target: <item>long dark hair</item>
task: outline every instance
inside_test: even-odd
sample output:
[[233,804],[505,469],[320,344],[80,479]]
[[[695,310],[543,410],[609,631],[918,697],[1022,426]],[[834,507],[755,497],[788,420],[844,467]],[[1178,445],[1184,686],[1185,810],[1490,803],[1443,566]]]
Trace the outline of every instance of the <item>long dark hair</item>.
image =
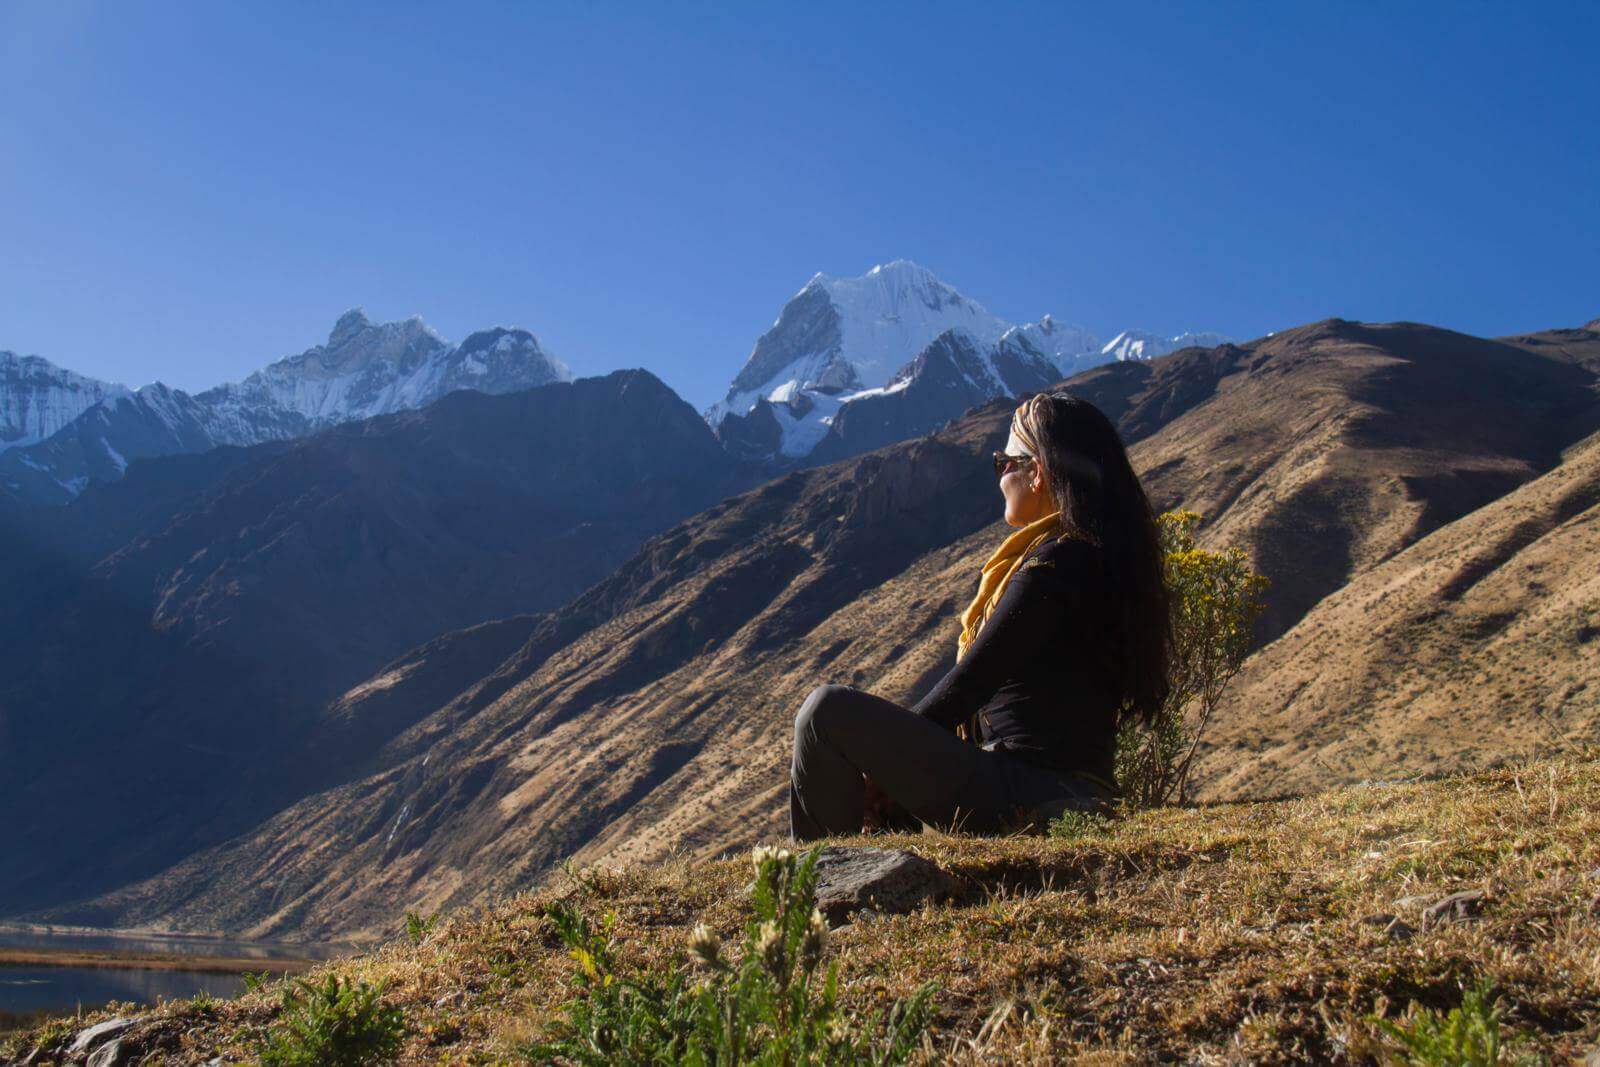
[[1111,646],[1119,653],[1118,679],[1123,711],[1149,724],[1157,716],[1168,694],[1173,631],[1158,524],[1116,428],[1094,404],[1062,391],[1031,396],[1014,414],[1012,429],[1042,463],[1047,487],[1060,512],[1065,535],[1084,539],[1101,549],[1107,584]]

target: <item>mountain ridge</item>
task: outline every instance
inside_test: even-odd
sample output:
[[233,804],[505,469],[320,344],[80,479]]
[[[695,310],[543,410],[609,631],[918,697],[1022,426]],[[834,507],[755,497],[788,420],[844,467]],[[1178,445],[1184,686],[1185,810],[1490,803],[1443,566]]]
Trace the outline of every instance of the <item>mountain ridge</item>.
[[[0,631],[11,653],[0,665],[0,750],[12,788],[0,795],[0,851],[23,858],[0,873],[0,910],[11,911],[42,893],[87,892],[148,864],[159,866],[254,823],[317,781],[329,782],[361,765],[375,737],[363,728],[352,749],[318,749],[323,705],[393,658],[443,632],[558,606],[625,560],[648,535],[750,483],[751,475],[727,458],[697,413],[648,371],[630,370],[503,395],[454,391],[429,407],[336,426],[301,439],[136,464],[133,476],[156,492],[121,483],[91,490],[66,509],[44,513],[20,528],[22,566],[6,580],[15,594],[0,606]],[[136,830],[140,848],[95,849]],[[630,427],[620,440],[611,429],[619,418]]]
[[201,452],[223,445],[248,445],[300,437],[344,422],[423,407],[460,388],[496,395],[572,378],[569,368],[543,350],[534,334],[519,328],[498,327],[475,332],[458,345],[450,345],[418,317],[376,325],[358,307],[342,314],[330,332],[328,342],[276,361],[241,380],[192,394],[158,383],[106,395],[36,443],[0,454],[0,492],[32,506],[58,506],[72,499],[92,481],[118,481],[132,460],[162,455]]
[[[817,274],[783,306],[772,327],[760,337],[723,398],[704,411],[707,421],[735,455],[770,460],[778,468],[833,460],[851,453],[851,440],[883,442],[927,432],[986,399],[1038,388],[1040,379],[1058,380],[1104,362],[1148,358],[1203,340],[1224,341],[1221,335],[1183,335],[1168,342],[1152,334],[1126,332],[1104,346],[1082,328],[1059,323],[1050,315],[1025,325],[1007,324],[915,262],[898,260],[876,266],[856,279]],[[917,379],[921,367],[940,358],[935,349],[951,332],[965,336],[973,353],[955,361],[969,368],[980,362],[986,370],[963,374],[965,385],[948,378],[921,388],[918,401],[884,399]],[[996,362],[1030,364],[1019,384],[996,370]],[[831,431],[841,418],[874,429],[835,436]],[[1054,373],[1039,373],[1031,364],[1048,363]]]
[[59,366],[38,355],[22,356],[10,351],[0,350],[0,452],[37,443],[51,436],[94,405],[129,392],[125,386],[92,378]]

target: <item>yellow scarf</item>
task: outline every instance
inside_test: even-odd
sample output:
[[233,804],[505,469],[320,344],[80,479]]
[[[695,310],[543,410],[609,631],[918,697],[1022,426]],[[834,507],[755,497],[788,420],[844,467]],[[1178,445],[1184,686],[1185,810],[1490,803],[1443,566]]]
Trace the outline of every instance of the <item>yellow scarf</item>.
[[962,631],[958,639],[957,660],[961,659],[998,603],[1012,575],[1031,550],[1048,538],[1059,534],[1062,528],[1060,514],[1058,510],[1011,533],[982,566],[979,586],[976,596],[961,616]]

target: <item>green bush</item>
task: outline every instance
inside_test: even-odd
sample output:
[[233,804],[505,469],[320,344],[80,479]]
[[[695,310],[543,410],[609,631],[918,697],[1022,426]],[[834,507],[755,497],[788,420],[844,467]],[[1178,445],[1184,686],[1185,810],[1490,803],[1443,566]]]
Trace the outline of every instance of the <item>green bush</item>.
[[262,1067],[354,1067],[391,1061],[396,1057],[406,1032],[402,1009],[381,1004],[382,983],[372,987],[365,982],[355,983],[331,974],[321,984],[298,978],[284,987],[280,1020],[262,1038],[259,1051]]
[[1120,727],[1117,742],[1117,778],[1124,799],[1134,807],[1148,807],[1185,800],[1192,762],[1204,730],[1249,651],[1253,627],[1263,608],[1267,579],[1251,571],[1247,557],[1237,548],[1218,553],[1198,549],[1193,533],[1200,517],[1193,512],[1173,511],[1160,516],[1166,578],[1171,597],[1174,642],[1170,695],[1153,723],[1147,725],[1128,717]]
[[828,929],[815,904],[815,864],[820,848],[799,859],[785,850],[760,848],[753,854],[756,870],[751,892],[754,907],[737,960],[726,954],[718,936],[702,925],[694,929],[689,948],[700,977],[694,981],[682,967],[667,977],[641,970],[627,976],[618,971],[609,918],[597,930],[569,904],[553,903],[546,912],[574,959],[578,995],[568,1003],[549,1040],[520,1048],[520,1053],[535,1062],[561,1061],[589,1065],[665,1063],[698,1065],[862,1063],[903,1064],[920,1045],[927,1024],[934,987],[927,984],[908,1000],[896,1002],[885,1015],[849,1016],[839,1009],[837,962],[818,974]]
[[407,941],[414,945],[419,944],[436,928],[441,916],[436,912],[426,916],[414,911],[406,911],[404,918],[404,931]]
[[1431,1009],[1414,1009],[1398,1022],[1375,1018],[1376,1026],[1401,1045],[1400,1061],[1413,1067],[1495,1067],[1510,1060],[1499,1035],[1503,1012],[1491,998],[1489,985],[1485,983],[1464,992],[1461,1005],[1442,1015]]
[[1058,817],[1050,822],[1047,827],[1047,835],[1054,838],[1067,839],[1078,839],[1099,835],[1107,832],[1111,826],[1111,819],[1106,814],[1067,809]]

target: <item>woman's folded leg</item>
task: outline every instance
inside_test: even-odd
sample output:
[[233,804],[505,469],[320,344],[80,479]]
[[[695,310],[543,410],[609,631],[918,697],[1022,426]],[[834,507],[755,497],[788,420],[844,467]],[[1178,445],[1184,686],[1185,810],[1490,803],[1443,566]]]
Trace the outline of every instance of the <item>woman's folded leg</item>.
[[863,774],[914,816],[933,825],[950,825],[981,832],[999,827],[1009,815],[1010,794],[997,757],[959,739],[951,731],[888,700],[844,685],[820,686],[809,695],[796,718],[790,796],[791,836],[802,841],[825,836],[856,833],[861,830],[865,791]]

